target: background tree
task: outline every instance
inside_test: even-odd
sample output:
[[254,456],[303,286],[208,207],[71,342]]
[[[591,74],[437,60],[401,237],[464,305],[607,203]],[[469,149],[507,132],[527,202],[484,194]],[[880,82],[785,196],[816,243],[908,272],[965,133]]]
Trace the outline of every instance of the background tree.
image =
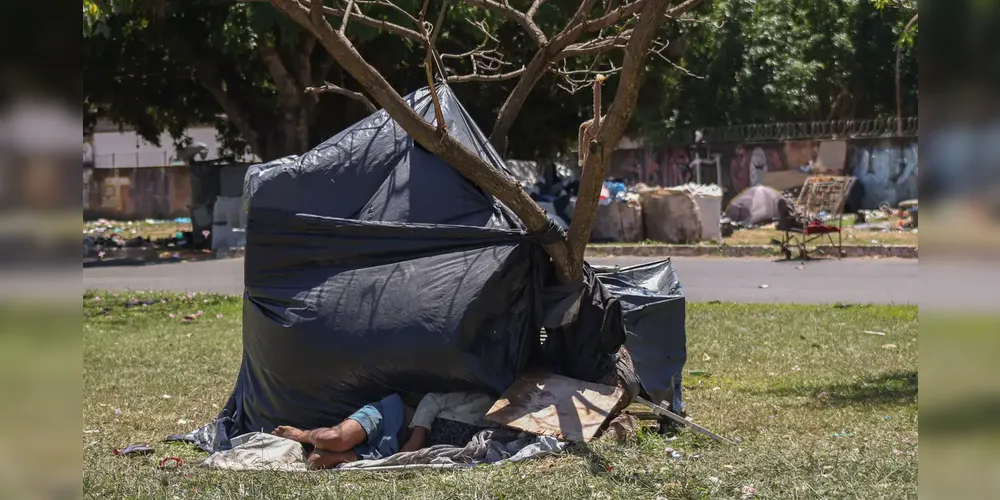
[[[661,38],[670,42],[658,55],[647,60],[635,118],[626,131],[654,138],[670,134],[675,128],[761,122],[892,117],[897,109],[894,60],[899,46],[900,109],[903,115],[915,115],[917,101],[916,26],[900,36],[915,12],[913,0],[840,0],[833,2],[766,0],[704,0],[660,26]],[[258,54],[261,33],[276,40],[293,40],[307,32],[265,3],[236,3],[207,0],[85,0],[84,82],[89,120],[102,116],[135,127],[143,137],[155,142],[164,130],[179,136],[187,126],[206,123],[216,125],[226,145],[243,152],[248,141],[261,158],[268,160],[294,150],[293,125],[295,116],[306,117],[308,148],[367,115],[366,105],[343,95],[327,93],[299,107],[292,98],[280,99],[279,86]],[[576,126],[592,114],[588,92],[569,94],[561,87],[575,89],[559,71],[568,60],[570,71],[591,67],[608,68],[608,53],[568,57],[543,73],[529,93],[514,96],[511,91],[526,78],[520,67],[530,62],[539,48],[514,9],[497,9],[501,2],[455,0],[447,10],[437,42],[441,54],[466,52],[487,40],[506,57],[497,75],[461,78],[471,73],[470,58],[446,60],[452,87],[475,120],[492,136],[508,158],[551,159],[575,146]],[[356,48],[398,90],[425,85],[421,72],[412,70],[426,55],[415,41],[366,24],[350,23],[346,33]],[[314,47],[310,62],[315,79],[298,82],[303,88],[327,81],[354,92],[362,89],[320,48]],[[576,4],[540,3],[532,20],[550,43],[572,15]],[[210,92],[193,69],[208,60],[225,85],[225,91]],[[409,21],[400,12],[360,3],[378,20]],[[223,103],[241,109],[248,135],[224,117]],[[279,47],[287,66],[295,66],[295,45]],[[610,96],[617,82],[612,78],[605,89]],[[533,4],[513,2],[524,13]],[[405,8],[418,12],[417,0],[412,0]]]
[[[268,159],[304,151],[323,138],[321,131],[337,131],[370,112],[370,107],[352,98],[351,94],[320,100],[318,95],[304,92],[304,88],[344,79],[324,50],[316,48],[315,39],[268,6],[236,5],[204,0],[173,0],[165,5],[134,2],[94,3],[84,3],[85,15],[84,74],[87,100],[84,104],[91,122],[100,116],[133,126],[142,137],[155,142],[164,130],[178,138],[186,127],[204,123],[216,124],[225,145],[237,153],[247,148],[261,158]],[[392,61],[387,70],[388,74],[408,55],[389,39],[379,39],[371,30],[356,35],[371,43],[371,49]]]
[[[238,3],[209,0],[172,0],[158,4],[143,0],[85,0],[84,5],[84,67],[85,109],[88,126],[101,117],[135,128],[142,137],[156,144],[164,131],[179,139],[187,127],[209,123],[218,129],[224,145],[237,154],[249,149],[265,160],[303,151],[371,113],[363,101],[355,99],[361,87],[314,42],[314,38],[267,3]],[[528,96],[525,108],[532,116],[511,132],[510,156],[525,158],[553,157],[569,148],[571,135],[562,132],[577,126],[587,109],[588,96],[557,95],[557,81],[551,77],[538,86],[545,89]],[[346,34],[368,61],[377,66],[394,88],[411,89],[427,84],[421,71],[411,71],[422,63],[425,55],[417,43],[372,26],[352,22]],[[455,85],[455,91],[478,123],[493,123],[512,81],[469,81]],[[480,8],[456,4],[448,13],[439,41],[443,51],[460,52],[476,46],[484,39],[481,30],[465,21],[468,10]],[[498,23],[497,34],[513,61],[526,54],[518,39],[524,34],[514,25]],[[350,92],[302,95],[305,88],[320,86],[326,81]],[[306,125],[306,146],[302,146],[302,123]],[[377,15],[402,22],[389,12]],[[458,61],[454,61],[456,69],[465,69]],[[300,91],[293,94],[291,83]]]
[[[644,136],[663,137],[678,128],[759,123],[859,119],[896,116],[895,67],[897,42],[903,29],[914,13],[907,0],[842,0],[826,2],[791,0],[712,0],[698,7],[691,21],[680,24],[679,36],[684,45],[675,62],[684,72],[658,59],[650,61],[654,68],[639,100],[646,103],[661,95],[658,105],[640,106],[636,121]],[[916,115],[917,87],[916,32],[911,28],[899,56],[902,115]]]

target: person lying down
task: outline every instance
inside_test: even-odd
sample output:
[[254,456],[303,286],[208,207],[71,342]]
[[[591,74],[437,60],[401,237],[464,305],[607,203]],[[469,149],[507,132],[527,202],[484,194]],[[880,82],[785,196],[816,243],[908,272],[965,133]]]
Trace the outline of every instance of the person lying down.
[[406,406],[398,394],[392,394],[377,402],[366,405],[335,426],[304,430],[289,426],[277,426],[271,434],[299,442],[312,448],[307,458],[307,464],[310,469],[332,468],[344,463],[359,460],[374,460],[388,457],[399,452],[415,451],[425,447],[441,444],[464,446],[482,429],[497,426],[483,418],[493,403],[493,398],[481,393],[454,392],[450,393],[430,393],[424,396],[416,408]]

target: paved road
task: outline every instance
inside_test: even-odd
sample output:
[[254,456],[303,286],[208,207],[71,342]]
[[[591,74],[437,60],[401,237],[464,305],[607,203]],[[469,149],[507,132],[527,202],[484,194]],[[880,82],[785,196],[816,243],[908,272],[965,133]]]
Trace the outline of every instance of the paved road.
[[[801,263],[796,261],[780,262],[758,258],[678,258],[672,259],[689,301],[701,302],[717,300],[731,302],[770,303],[804,303],[813,304],[838,303],[917,304],[919,285],[917,260],[892,259],[872,260],[864,259],[826,260]],[[243,286],[243,259],[228,259],[193,263],[165,264],[137,267],[103,267],[83,269],[84,286],[88,288],[211,292],[241,295]],[[592,259],[593,264],[626,266],[655,259],[623,258]]]

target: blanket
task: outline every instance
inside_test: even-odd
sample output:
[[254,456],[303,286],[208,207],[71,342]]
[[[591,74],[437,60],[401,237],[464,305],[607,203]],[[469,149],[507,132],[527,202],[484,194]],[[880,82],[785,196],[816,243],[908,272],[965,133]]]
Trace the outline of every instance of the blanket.
[[[524,433],[515,433],[507,429],[487,429],[477,433],[466,446],[437,445],[411,452],[399,453],[379,460],[360,460],[344,464],[333,470],[394,470],[424,468],[442,469],[465,468],[485,464],[500,465],[539,457],[563,451],[570,443],[548,436],[536,436]],[[231,470],[259,470],[306,471],[305,448],[299,443],[269,434],[254,432],[233,438],[231,449],[213,453],[200,464],[204,467]]]

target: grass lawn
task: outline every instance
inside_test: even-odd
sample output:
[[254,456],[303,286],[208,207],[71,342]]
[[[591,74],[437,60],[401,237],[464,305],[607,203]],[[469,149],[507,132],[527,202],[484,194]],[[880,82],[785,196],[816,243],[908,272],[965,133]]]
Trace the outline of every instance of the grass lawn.
[[[917,486],[917,308],[910,307],[695,304],[688,307],[689,362],[685,372],[686,401],[692,418],[719,434],[742,441],[739,447],[728,447],[683,430],[671,439],[645,430],[634,443],[620,445],[599,440],[562,455],[515,465],[446,472],[344,473],[240,473],[202,470],[192,465],[205,454],[188,445],[161,443],[166,434],[185,432],[210,420],[229,396],[240,361],[240,298],[201,295],[121,294],[89,291],[84,297],[84,380],[83,405],[84,493],[91,498],[548,498],[877,498],[916,497]],[[111,449],[145,441],[157,449],[149,457],[114,457]],[[159,471],[155,465],[165,456],[180,456],[187,464],[179,470]],[[189,323],[183,317],[203,312]]]
[[[853,214],[844,215],[843,224],[843,245],[870,246],[897,245],[912,246],[918,246],[918,233],[908,230],[879,231],[854,228],[855,218]],[[771,225],[735,231],[731,236],[722,238],[722,244],[734,246],[761,245],[766,246],[771,245],[772,240],[781,240],[784,233],[773,228],[772,223]],[[603,243],[592,244],[591,246],[598,248],[603,245],[648,245],[661,243],[653,240],[647,240],[640,242],[612,243],[607,244]],[[718,242],[706,240],[696,244],[706,246],[718,246]],[[887,221],[895,225],[901,218],[894,217],[877,221],[883,223]],[[815,241],[811,245],[824,245],[829,244],[829,240],[822,238]],[[829,224],[836,225],[836,221],[829,222]],[[837,237],[835,233],[833,237],[836,243]]]

